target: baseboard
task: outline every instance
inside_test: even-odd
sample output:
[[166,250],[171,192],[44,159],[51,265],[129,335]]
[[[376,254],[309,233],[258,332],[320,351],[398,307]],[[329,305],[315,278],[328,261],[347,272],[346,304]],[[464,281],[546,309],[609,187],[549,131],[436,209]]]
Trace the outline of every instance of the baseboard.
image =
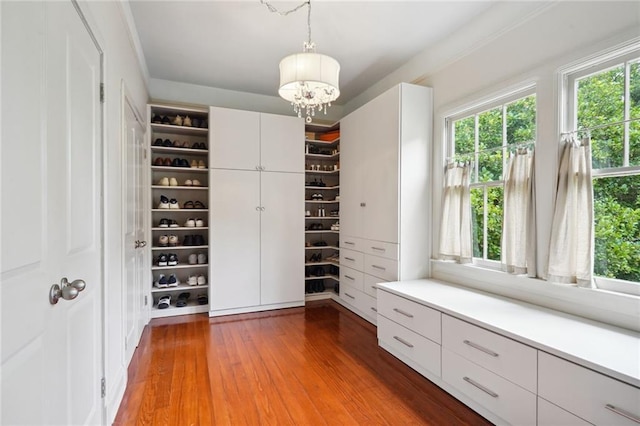
[[127,370],[120,368],[113,384],[108,382],[107,383],[106,409],[107,413],[107,424],[113,424],[124,396],[128,380]]
[[213,310],[209,311],[209,317],[214,317],[228,315],[247,313],[258,312],[279,309],[287,308],[304,306],[306,301],[302,300],[303,301],[298,301],[278,304],[262,305],[230,309],[217,310]]

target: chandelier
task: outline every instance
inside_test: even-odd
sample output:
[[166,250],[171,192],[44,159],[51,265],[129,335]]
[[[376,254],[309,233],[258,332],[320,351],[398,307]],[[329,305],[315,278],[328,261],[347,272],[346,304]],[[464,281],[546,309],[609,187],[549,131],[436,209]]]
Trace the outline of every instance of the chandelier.
[[308,9],[307,23],[308,33],[307,41],[303,43],[303,52],[290,55],[282,59],[279,66],[280,70],[280,80],[279,95],[293,105],[294,112],[301,118],[304,112],[306,122],[310,123],[317,112],[327,112],[327,108],[340,96],[339,83],[339,77],[340,65],[334,58],[315,52],[315,44],[311,40],[311,0],[307,1],[293,9],[286,12],[281,12],[264,0],[259,0],[268,7],[270,11],[278,13],[284,16],[296,11],[307,4]]

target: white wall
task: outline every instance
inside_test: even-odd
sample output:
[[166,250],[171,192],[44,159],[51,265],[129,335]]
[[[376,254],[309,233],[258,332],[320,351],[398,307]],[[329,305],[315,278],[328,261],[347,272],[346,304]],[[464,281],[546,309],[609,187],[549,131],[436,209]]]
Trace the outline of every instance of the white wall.
[[[152,78],[149,82],[151,98],[157,102],[164,102],[193,104],[262,112],[284,115],[294,115],[293,108],[288,102],[277,96],[270,96],[229,90]],[[327,110],[327,115],[319,114],[316,121],[327,121],[333,123],[343,116],[343,107],[339,105],[333,105]]]
[[140,113],[145,114],[148,95],[142,72],[138,64],[135,52],[129,39],[120,2],[116,1],[92,1],[81,3],[81,7],[98,39],[104,52],[105,64],[105,120],[104,163],[105,177],[104,216],[106,231],[104,245],[105,266],[104,283],[106,287],[105,313],[106,321],[105,352],[105,374],[107,385],[107,419],[109,424],[113,421],[125,389],[127,376],[127,366],[124,361],[124,338],[122,321],[124,313],[122,288],[123,276],[123,260],[122,239],[123,235],[122,210],[122,175],[123,171],[122,156],[121,87],[123,80],[134,102]]

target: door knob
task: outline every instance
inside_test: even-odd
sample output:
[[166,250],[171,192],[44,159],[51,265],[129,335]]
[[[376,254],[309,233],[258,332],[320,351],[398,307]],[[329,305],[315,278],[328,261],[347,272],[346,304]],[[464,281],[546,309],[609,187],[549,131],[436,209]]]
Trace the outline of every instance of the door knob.
[[53,305],[57,304],[58,300],[61,298],[65,300],[72,300],[76,298],[79,293],[85,289],[86,285],[85,281],[78,279],[73,281],[69,283],[67,278],[63,277],[61,280],[60,285],[56,284],[52,285],[50,289],[49,298],[50,303]]
[[136,240],[135,243],[135,248],[141,248],[146,247],[147,243],[146,241]]

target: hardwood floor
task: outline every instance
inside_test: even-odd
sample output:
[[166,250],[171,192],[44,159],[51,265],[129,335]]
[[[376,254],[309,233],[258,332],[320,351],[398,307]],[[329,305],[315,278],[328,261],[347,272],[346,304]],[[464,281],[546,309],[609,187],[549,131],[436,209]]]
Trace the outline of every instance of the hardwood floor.
[[486,425],[490,423],[377,346],[376,328],[333,301],[309,302],[306,307],[214,318],[202,314],[154,320],[146,328],[129,370],[129,382],[114,425],[329,425],[368,425],[377,424],[400,425]]

